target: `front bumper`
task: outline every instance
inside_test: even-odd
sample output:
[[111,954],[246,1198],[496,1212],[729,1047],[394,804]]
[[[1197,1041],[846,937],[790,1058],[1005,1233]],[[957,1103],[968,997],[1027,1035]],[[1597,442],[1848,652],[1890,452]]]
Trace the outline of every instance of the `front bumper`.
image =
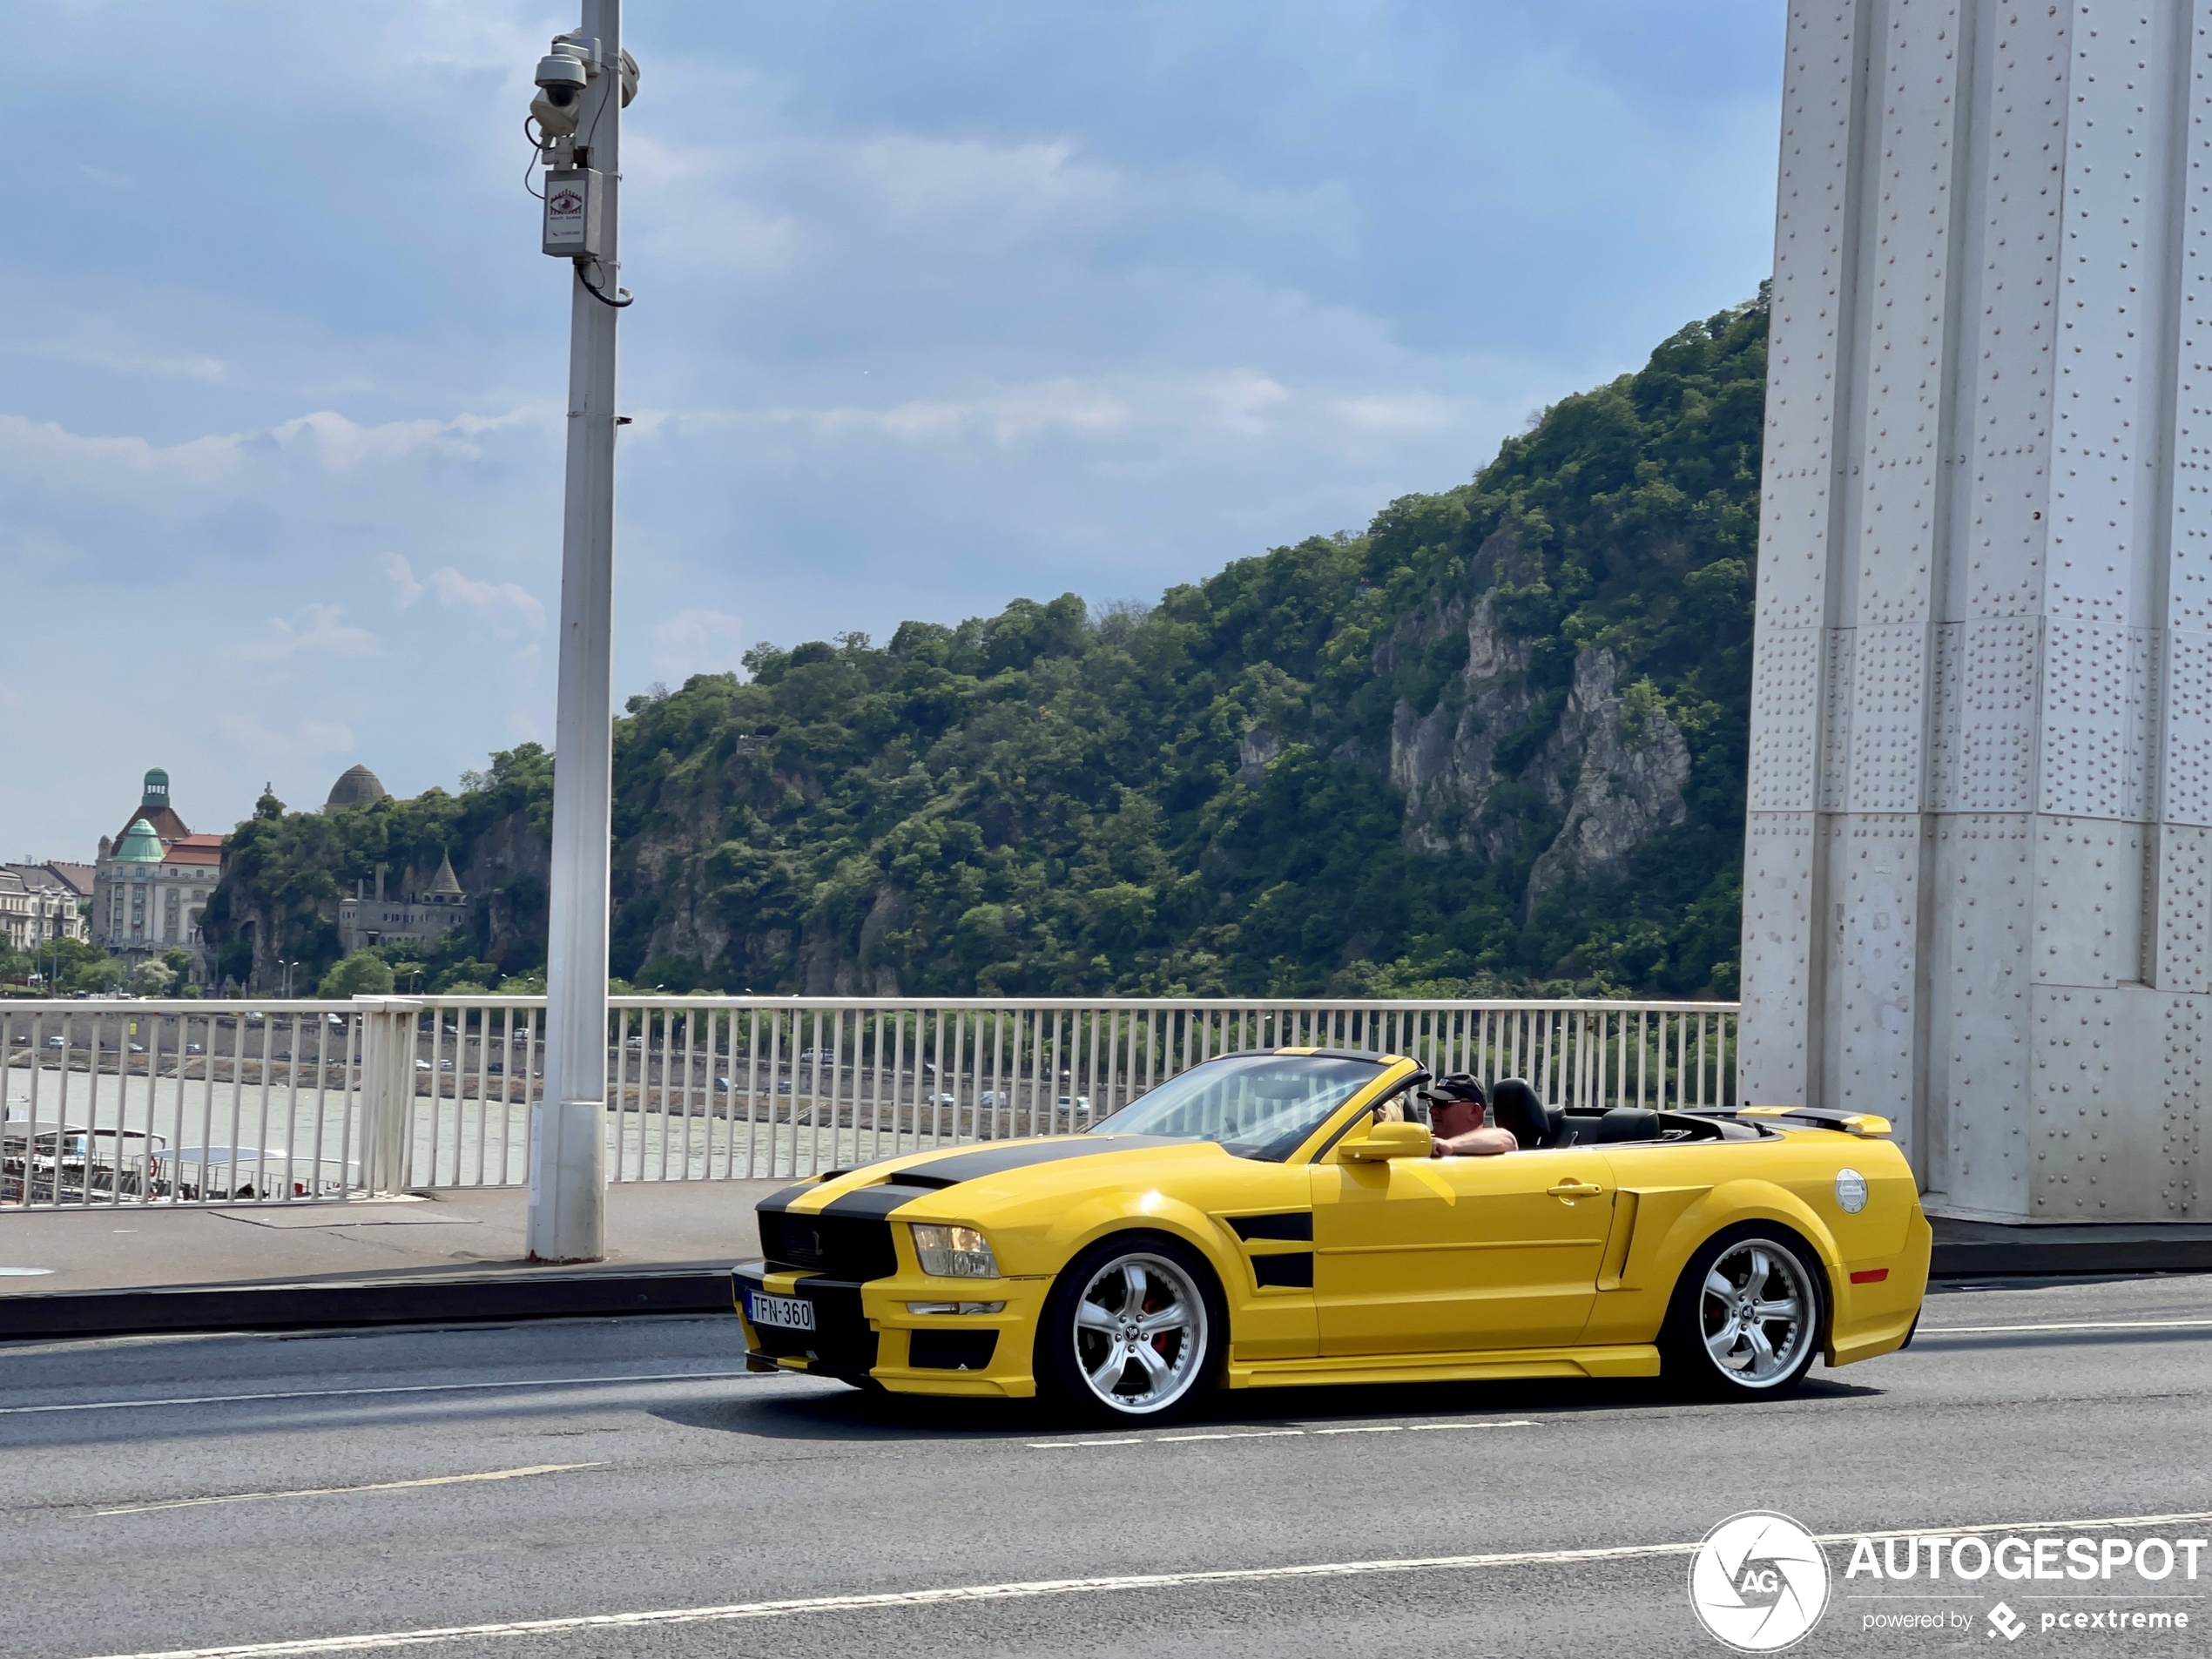
[[[764,1262],[739,1264],[732,1271],[733,1302],[746,1336],[749,1369],[789,1370],[877,1385],[890,1392],[960,1396],[1028,1397],[1036,1392],[1031,1368],[1035,1322],[1049,1284],[1035,1280],[950,1280],[907,1273],[861,1283],[822,1275],[774,1271]],[[753,1323],[749,1312],[749,1291],[801,1298],[812,1305],[816,1329],[809,1332]],[[1002,1311],[989,1314],[914,1314],[908,1302],[1002,1301]]]

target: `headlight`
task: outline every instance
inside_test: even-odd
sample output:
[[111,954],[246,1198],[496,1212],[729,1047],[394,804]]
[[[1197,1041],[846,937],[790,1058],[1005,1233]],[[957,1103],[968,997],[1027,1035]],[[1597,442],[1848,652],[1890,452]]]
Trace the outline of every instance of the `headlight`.
[[921,1270],[931,1276],[986,1278],[998,1278],[1001,1272],[988,1242],[979,1231],[967,1227],[915,1224],[911,1229]]

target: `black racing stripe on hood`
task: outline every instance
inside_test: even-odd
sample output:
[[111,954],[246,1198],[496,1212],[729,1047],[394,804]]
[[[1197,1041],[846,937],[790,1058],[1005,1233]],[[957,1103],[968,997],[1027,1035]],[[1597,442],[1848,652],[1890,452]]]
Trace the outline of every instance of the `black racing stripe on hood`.
[[938,1184],[920,1185],[896,1181],[863,1188],[841,1195],[825,1205],[819,1213],[831,1217],[883,1217],[907,1204],[932,1196]]
[[813,1180],[792,1184],[778,1190],[758,1201],[756,1207],[757,1211],[781,1212],[787,1210],[792,1204],[804,1195],[813,1190],[818,1184]]
[[941,1189],[974,1179],[1050,1163],[1145,1148],[1190,1144],[1179,1137],[1126,1135],[1101,1136],[1078,1142],[1015,1143],[953,1154],[900,1170],[893,1181],[907,1186]]

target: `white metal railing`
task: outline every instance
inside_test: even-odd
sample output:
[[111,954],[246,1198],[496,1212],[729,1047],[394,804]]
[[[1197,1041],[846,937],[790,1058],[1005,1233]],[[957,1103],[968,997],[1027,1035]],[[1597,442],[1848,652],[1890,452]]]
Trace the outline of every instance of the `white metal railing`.
[[[626,1182],[798,1177],[918,1150],[1083,1130],[1187,1066],[1226,1052],[1305,1046],[1408,1054],[1436,1071],[1528,1078],[1552,1104],[1732,1105],[1738,1007],[1717,1002],[666,997],[613,998],[607,1052],[608,1177]],[[0,1207],[327,1201],[404,1190],[525,1185],[530,1111],[542,1089],[543,998],[453,996],[271,1001],[0,1001],[0,1075],[6,1078],[4,1131],[0,1131]]]

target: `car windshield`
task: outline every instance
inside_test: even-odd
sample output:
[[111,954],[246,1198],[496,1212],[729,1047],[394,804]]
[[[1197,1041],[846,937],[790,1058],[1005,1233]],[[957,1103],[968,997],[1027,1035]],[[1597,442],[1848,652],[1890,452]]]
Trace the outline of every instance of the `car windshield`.
[[1224,1057],[1200,1064],[1158,1085],[1091,1129],[1091,1133],[1134,1134],[1214,1142],[1236,1156],[1278,1162],[1288,1157],[1327,1116],[1380,1074],[1379,1062],[1348,1057],[1261,1054]]

